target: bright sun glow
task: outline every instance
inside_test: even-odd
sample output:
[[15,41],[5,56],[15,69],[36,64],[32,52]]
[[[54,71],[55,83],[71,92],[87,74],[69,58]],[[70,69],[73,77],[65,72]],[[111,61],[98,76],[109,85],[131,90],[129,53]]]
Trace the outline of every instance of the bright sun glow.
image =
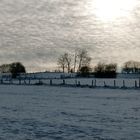
[[92,5],[91,3],[92,7],[91,5],[92,9],[92,14],[93,12],[96,16],[98,18],[103,21],[111,21],[117,18],[123,17],[125,16],[129,16],[130,12],[132,11],[135,6],[135,0],[92,0]]

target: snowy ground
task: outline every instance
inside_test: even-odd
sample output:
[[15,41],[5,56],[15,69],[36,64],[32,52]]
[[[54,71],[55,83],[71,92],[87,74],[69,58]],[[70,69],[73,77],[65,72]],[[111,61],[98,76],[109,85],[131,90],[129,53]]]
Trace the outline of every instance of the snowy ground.
[[140,140],[140,90],[132,90],[110,89],[98,89],[66,88],[43,86],[12,86],[0,85],[0,140]]

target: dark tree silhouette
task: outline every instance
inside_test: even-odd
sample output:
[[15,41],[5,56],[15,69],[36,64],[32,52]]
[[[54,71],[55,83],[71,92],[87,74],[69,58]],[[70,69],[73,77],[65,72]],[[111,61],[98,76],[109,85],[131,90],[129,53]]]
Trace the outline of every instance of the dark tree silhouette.
[[84,77],[89,77],[89,76],[91,72],[91,68],[88,66],[84,66],[80,68],[82,69],[79,70],[79,76]]
[[117,64],[108,64],[100,63],[95,67],[94,72],[94,74],[96,78],[116,78],[117,74]]
[[26,70],[24,66],[22,66],[24,65],[19,62],[13,62],[15,63],[10,64],[10,71],[12,75],[12,78],[16,78],[20,73],[26,73]]
[[12,78],[16,78],[18,74],[19,75],[21,73],[26,73],[26,70],[24,66],[22,66],[24,65],[19,62],[13,62],[15,63],[8,64],[4,64],[0,66],[0,72],[3,73],[11,73],[12,74]]

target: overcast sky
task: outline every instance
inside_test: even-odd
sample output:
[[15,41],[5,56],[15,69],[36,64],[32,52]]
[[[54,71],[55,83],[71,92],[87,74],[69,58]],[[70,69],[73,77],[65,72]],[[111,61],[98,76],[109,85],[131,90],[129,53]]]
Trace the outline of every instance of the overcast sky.
[[130,60],[136,60],[140,61],[140,0],[134,0],[134,6],[128,14],[109,21],[105,21],[101,19],[96,15],[95,11],[97,7],[94,7],[94,0],[1,0],[0,3],[0,64],[13,62],[18,61],[22,62],[27,68],[28,71],[43,71],[52,68],[56,66],[56,61],[58,56],[64,52],[73,52],[77,48],[86,48],[93,59],[92,64],[98,63],[99,61],[110,62],[116,62],[120,64],[125,61]]

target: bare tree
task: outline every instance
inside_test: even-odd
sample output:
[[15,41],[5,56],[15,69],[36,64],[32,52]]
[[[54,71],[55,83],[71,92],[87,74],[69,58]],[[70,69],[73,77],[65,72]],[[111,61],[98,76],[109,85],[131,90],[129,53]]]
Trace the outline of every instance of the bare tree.
[[71,70],[71,63],[72,59],[70,55],[71,54],[65,53],[64,56],[64,60],[65,58],[67,71],[69,74]]
[[125,73],[140,73],[140,62],[134,61],[129,61],[125,62],[122,68],[122,72]]
[[77,71],[78,72],[81,68],[85,66],[89,67],[90,65],[91,59],[88,55],[88,52],[84,49],[80,50],[82,49],[78,50],[76,50],[73,58],[72,55],[68,53],[65,53],[59,57],[57,63],[60,68],[62,68],[62,69],[64,73],[66,68],[68,73],[72,71],[75,72]]
[[62,68],[62,70],[64,73],[66,68],[68,73],[71,71],[71,62],[72,60],[70,54],[66,53],[65,53],[59,57],[57,63],[60,68]]
[[66,64],[65,56],[63,55],[61,55],[58,59],[57,63],[60,68],[62,69],[63,73],[65,72]]
[[79,49],[78,55],[79,63],[78,68],[78,72],[81,68],[81,67],[85,66],[89,66],[91,61],[91,59],[88,54],[88,52],[84,49],[80,50]]

